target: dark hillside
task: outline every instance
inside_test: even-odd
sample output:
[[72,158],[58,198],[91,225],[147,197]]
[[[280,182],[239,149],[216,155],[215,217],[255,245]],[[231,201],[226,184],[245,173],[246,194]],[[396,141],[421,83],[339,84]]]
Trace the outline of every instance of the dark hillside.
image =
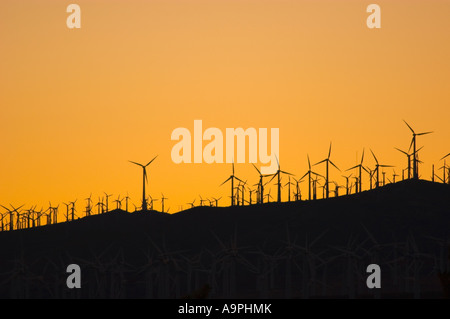
[[[324,200],[275,203],[238,207],[197,207],[170,215],[154,211],[130,213],[118,211],[87,217],[71,222],[0,233],[0,297],[15,297],[156,297],[169,298],[180,297],[206,284],[212,288],[208,297],[268,297],[283,298],[340,296],[345,297],[436,297],[443,296],[437,273],[448,271],[447,247],[450,237],[450,186],[424,181],[405,181],[361,193]],[[65,287],[65,267],[72,263],[80,264],[84,286],[76,292]],[[365,268],[370,263],[380,264],[383,272],[383,285],[381,290],[369,290],[365,285],[366,275]]]

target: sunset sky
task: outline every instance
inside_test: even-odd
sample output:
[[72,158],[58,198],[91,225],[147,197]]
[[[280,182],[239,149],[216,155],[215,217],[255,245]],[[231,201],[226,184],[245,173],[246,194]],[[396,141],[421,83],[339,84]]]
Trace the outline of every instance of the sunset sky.
[[[333,143],[331,159],[343,171],[356,164],[365,148],[365,164],[374,167],[374,161],[368,149],[373,150],[381,163],[395,165],[398,175],[406,165],[406,158],[393,147],[408,149],[412,137],[403,118],[418,132],[435,131],[430,135],[418,137],[418,145],[424,147],[420,154],[422,178],[431,179],[431,165],[442,166],[441,157],[450,152],[450,1],[311,1],[258,0],[62,1],[29,1],[1,0],[0,8],[0,204],[7,204],[44,207],[77,199],[77,211],[83,211],[90,193],[95,201],[106,192],[115,198],[128,194],[136,205],[141,204],[142,170],[128,161],[146,163],[158,155],[148,169],[149,183],[146,191],[154,197],[168,196],[165,207],[174,213],[199,196],[207,198],[224,196],[219,205],[229,205],[229,185],[219,186],[231,173],[231,164],[174,164],[171,159],[171,149],[177,143],[170,138],[174,128],[185,127],[192,131],[195,118],[203,121],[203,127],[232,128],[280,128],[280,167],[300,177],[307,171],[307,153],[314,164],[327,156],[329,143]],[[81,6],[81,29],[68,29],[66,8],[71,2]],[[381,29],[368,29],[366,8],[371,2],[381,6]],[[259,182],[252,164],[236,164],[236,175],[251,184]],[[344,183],[343,173],[331,168],[329,179]],[[325,174],[325,165],[314,167],[318,173]],[[303,198],[307,197],[307,184],[302,183]],[[392,169],[387,169],[387,177],[392,178]],[[271,194],[275,196],[276,189],[273,185]],[[363,180],[367,188],[368,175]]]

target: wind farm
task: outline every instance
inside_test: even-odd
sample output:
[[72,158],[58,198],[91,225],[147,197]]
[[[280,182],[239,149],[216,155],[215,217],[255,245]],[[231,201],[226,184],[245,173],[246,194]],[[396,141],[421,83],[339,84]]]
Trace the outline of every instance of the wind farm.
[[[99,285],[93,295],[74,295],[68,292],[62,295],[46,286],[45,291],[36,287],[36,282],[24,280],[21,284],[8,280],[8,274],[14,273],[17,262],[27,264],[31,261],[0,262],[0,279],[14,292],[13,297],[29,297],[33,295],[28,289],[38,290],[41,295],[51,294],[57,298],[142,296],[161,298],[181,298],[183,293],[206,286],[210,298],[226,298],[240,296],[297,298],[346,296],[350,298],[367,297],[371,294],[352,273],[360,267],[352,258],[373,259],[371,243],[383,242],[384,258],[376,261],[396,270],[391,280],[403,282],[403,286],[391,286],[382,293],[386,297],[438,297],[441,286],[439,281],[450,266],[440,246],[426,238],[433,235],[441,243],[449,242],[449,216],[447,209],[450,197],[450,179],[446,178],[446,166],[444,162],[444,179],[428,180],[420,177],[417,154],[424,146],[417,148],[412,141],[408,151],[398,150],[408,157],[407,166],[397,168],[409,172],[398,181],[392,166],[380,162],[371,148],[374,169],[364,165],[364,148],[359,163],[346,171],[356,170],[354,174],[342,175],[341,171],[331,160],[331,142],[326,157],[312,166],[326,163],[324,176],[314,171],[307,154],[307,172],[297,180],[294,173],[283,171],[277,156],[277,172],[266,176],[254,165],[257,175],[250,176],[246,181],[236,176],[235,163],[231,163],[231,175],[216,187],[229,183],[229,205],[219,206],[220,196],[198,197],[179,207],[179,211],[170,214],[169,198],[162,193],[160,198],[153,198],[146,190],[149,183],[147,169],[157,156],[145,164],[129,161],[142,168],[142,199],[135,201],[130,196],[103,192],[94,206],[91,193],[87,198],[84,212],[77,210],[77,199],[65,202],[65,211],[49,201],[48,209],[24,206],[1,205],[0,244],[7,261],[13,258],[11,247],[4,245],[20,235],[30,239],[47,237],[52,238],[63,230],[73,238],[64,242],[64,259],[91,264],[95,255],[87,256],[77,249],[81,233],[91,242],[90,252],[95,247],[114,258],[108,263],[117,264],[124,251],[133,256],[126,262],[127,266],[113,276],[128,278],[125,285],[112,281],[108,285],[118,285],[117,290]],[[175,252],[159,267],[156,262],[144,279],[131,279],[149,266],[138,264],[142,252],[150,259],[151,254],[142,242],[132,249],[118,238],[112,238],[118,226],[131,242],[146,235],[152,246],[159,247],[161,238],[169,238]],[[219,236],[225,236],[232,225],[243,230],[239,232],[246,249],[237,247],[236,237],[232,242],[232,259],[219,250],[225,246]],[[318,236],[322,240],[320,251],[314,252],[291,241],[290,236]],[[392,262],[408,263],[409,254],[416,254],[415,261],[422,265],[413,274],[399,278],[399,264],[392,266]],[[95,234],[90,232],[95,229],[101,230],[102,236],[116,243],[113,248],[104,247]],[[274,225],[287,224],[289,254],[285,255],[281,247],[285,230]],[[338,270],[341,257],[349,274],[340,279]],[[153,277],[153,283],[141,292],[139,281]],[[302,199],[300,185],[304,180],[309,197]],[[376,231],[377,227],[390,224],[390,234]],[[184,259],[191,270],[187,273],[178,268]],[[256,287],[243,278],[256,276]],[[421,228],[421,220],[426,220],[429,225],[426,229]],[[322,197],[317,196],[317,186],[323,189]],[[348,227],[353,230],[349,239],[345,234]],[[33,263],[43,263],[35,253]],[[292,282],[301,282],[301,288],[295,289]],[[411,210],[420,212],[420,218],[410,214]],[[161,209],[157,210],[153,202],[159,200]],[[89,275],[97,278],[102,274],[95,271]],[[202,260],[200,264],[191,264],[197,257]],[[0,295],[7,296],[7,291],[0,288]],[[329,172],[330,163],[338,172]],[[276,199],[272,198],[271,189],[276,191]],[[419,267],[413,262],[404,267]],[[178,235],[189,239],[179,242]],[[391,242],[403,236],[403,242]],[[355,238],[361,238],[360,244],[354,243]],[[448,154],[436,160],[445,161]],[[330,232],[329,222],[336,228]],[[160,270],[167,277],[162,281]],[[129,204],[134,205],[134,211],[128,209]],[[162,248],[157,248],[160,254],[165,253]],[[217,241],[220,247],[210,246]],[[252,193],[256,195],[256,200],[252,201]],[[254,229],[267,229],[263,233]],[[382,258],[380,251],[375,258]],[[411,240],[415,244],[411,252]],[[327,236],[319,235],[326,230]],[[253,228],[251,236],[246,233]],[[303,266],[293,267],[300,262]]]
[[[398,167],[380,163],[372,148],[370,150],[374,163],[373,170],[370,165],[364,163],[365,148],[363,148],[360,160],[356,165],[345,170],[346,172],[355,171],[349,175],[342,175],[341,171],[331,160],[332,143],[329,144],[328,154],[326,158],[312,165],[308,153],[306,157],[307,171],[302,175],[282,170],[278,157],[276,155],[277,169],[273,174],[263,174],[252,162],[251,164],[258,174],[256,178],[252,176],[244,181],[235,174],[235,162],[231,163],[231,175],[220,184],[217,189],[221,190],[223,185],[229,184],[228,198],[231,207],[261,204],[265,203],[273,196],[267,193],[275,186],[277,203],[296,201],[309,201],[356,194],[386,185],[386,173],[388,184],[407,180],[416,179],[428,180],[419,174],[419,164],[426,165],[417,158],[419,153],[425,146],[416,147],[416,137],[432,133],[432,132],[415,133],[406,121],[403,121],[413,133],[413,136],[408,151],[395,147],[395,149],[407,157],[406,165]],[[66,213],[59,209],[59,204],[53,207],[51,201],[45,211],[43,207],[38,215],[36,211],[36,205],[32,205],[28,210],[28,215],[36,215],[36,221],[33,225],[43,225],[39,219],[46,216],[46,224],[53,224],[63,222],[57,217],[61,214],[65,222],[96,214],[103,214],[114,210],[121,211],[125,200],[125,211],[129,213],[129,205],[135,206],[134,212],[157,211],[153,205],[156,200],[161,202],[160,212],[167,212],[165,202],[168,198],[161,191],[161,198],[153,198],[147,191],[149,183],[147,171],[149,165],[153,163],[158,156],[154,156],[146,165],[131,161],[129,162],[142,168],[142,193],[140,201],[132,200],[128,193],[121,198],[121,194],[109,194],[105,192],[99,195],[96,204],[92,200],[92,193],[85,199],[86,205],[82,213],[75,214],[77,199],[65,202]],[[23,204],[18,208],[2,202],[1,207],[5,210],[2,215],[3,229],[15,230],[14,219],[18,220],[25,209]],[[430,181],[445,184],[450,183],[449,175],[450,168],[445,161],[449,154],[435,160],[436,165],[444,164],[437,170],[442,170],[442,178],[434,172],[434,163],[428,166],[427,170],[431,173]],[[206,196],[199,196],[192,201],[187,203],[178,204],[179,208],[186,204],[191,208],[198,206],[217,206],[222,193]],[[313,166],[318,166],[325,163],[325,170],[322,174],[312,170]],[[303,192],[308,194],[307,199],[301,199],[301,184],[305,181]],[[395,167],[402,172],[401,179],[396,179]],[[329,171],[330,164],[338,171],[336,174]],[[317,191],[318,186],[323,189],[322,196]],[[344,194],[339,195],[339,188],[345,189]],[[330,184],[334,184],[334,192],[330,192]],[[256,200],[251,202],[252,194],[256,194]],[[249,200],[244,199],[248,191]],[[391,174],[386,168],[393,169]],[[249,164],[239,164],[240,167]],[[297,171],[302,172],[301,166]],[[295,179],[296,175],[301,177]],[[110,201],[111,197],[116,199]],[[275,179],[275,184],[271,184]],[[208,201],[210,205],[205,205]],[[157,189],[156,185],[152,188]]]
[[[450,294],[449,244],[450,130],[450,84],[449,1],[384,1],[371,5],[355,1],[237,1],[217,0],[213,1],[86,1],[69,7],[54,1],[34,2],[0,1],[1,28],[0,125],[0,298],[75,299],[135,298],[156,299],[212,299],[447,298]],[[380,266],[382,288],[370,288],[368,265]],[[81,271],[80,288],[71,287],[69,270],[78,265]]]

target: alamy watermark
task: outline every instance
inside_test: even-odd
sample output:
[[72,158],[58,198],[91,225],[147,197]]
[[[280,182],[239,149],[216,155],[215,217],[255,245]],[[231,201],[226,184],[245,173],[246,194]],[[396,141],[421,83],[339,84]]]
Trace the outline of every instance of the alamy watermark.
[[[245,163],[247,155],[246,149],[248,149],[248,163],[255,163],[260,162],[267,165],[261,167],[261,174],[271,174],[275,173],[278,167],[279,155],[279,128],[270,128],[270,153],[268,147],[268,128],[262,128],[256,129],[252,127],[246,129],[240,128],[226,128],[224,135],[220,128],[210,127],[203,131],[203,124],[202,120],[194,120],[193,135],[190,129],[182,127],[177,128],[172,131],[171,140],[179,141],[172,148],[171,155],[172,161],[177,164],[182,163]],[[203,146],[203,141],[209,141],[204,147]]]
[[[66,24],[69,29],[81,29],[81,7],[77,4],[69,4],[66,9],[66,12],[71,14],[66,18]],[[366,24],[368,28],[372,29],[376,28],[377,29],[381,28],[381,10],[379,4],[369,4],[366,9],[366,13],[371,13],[366,20]]]
[[77,288],[81,288],[81,270],[79,265],[77,264],[71,264],[67,266],[66,271],[66,272],[71,274],[66,278],[66,284],[69,289]]

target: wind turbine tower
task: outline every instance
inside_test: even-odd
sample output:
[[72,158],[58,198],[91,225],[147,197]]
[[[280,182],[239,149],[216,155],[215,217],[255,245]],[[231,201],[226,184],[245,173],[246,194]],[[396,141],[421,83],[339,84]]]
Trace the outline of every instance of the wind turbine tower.
[[142,202],[142,211],[147,211],[147,204],[146,197],[145,186],[148,181],[146,169],[157,157],[159,155],[157,155],[150,161],[145,165],[143,165],[139,163],[131,161],[130,162],[143,168],[143,183]]

